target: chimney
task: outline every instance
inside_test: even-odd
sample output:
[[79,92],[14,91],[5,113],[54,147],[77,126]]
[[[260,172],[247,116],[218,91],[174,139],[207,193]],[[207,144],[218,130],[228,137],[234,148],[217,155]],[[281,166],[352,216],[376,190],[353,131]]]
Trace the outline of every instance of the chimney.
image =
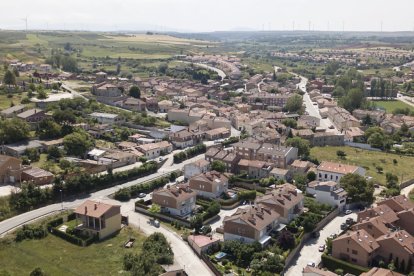
[[85,206],[85,214],[87,214],[87,206]]
[[98,209],[97,208],[97,204],[95,202],[94,206],[94,210]]

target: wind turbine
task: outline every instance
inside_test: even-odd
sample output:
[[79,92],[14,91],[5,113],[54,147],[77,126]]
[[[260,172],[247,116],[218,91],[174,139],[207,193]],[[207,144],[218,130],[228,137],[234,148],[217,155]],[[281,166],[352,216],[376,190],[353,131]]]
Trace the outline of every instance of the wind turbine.
[[20,19],[23,20],[25,23],[25,28],[27,33],[28,29],[28,16],[25,16],[27,17]]

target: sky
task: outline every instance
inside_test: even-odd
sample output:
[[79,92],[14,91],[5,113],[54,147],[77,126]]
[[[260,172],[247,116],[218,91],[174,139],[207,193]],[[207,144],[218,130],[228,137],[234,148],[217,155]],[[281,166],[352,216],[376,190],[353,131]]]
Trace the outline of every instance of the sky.
[[381,31],[381,25],[383,31],[414,31],[413,0],[236,0],[96,0],[14,0],[10,1],[2,0],[0,7],[0,29],[25,29],[25,18],[27,17],[28,29],[58,30],[129,31],[144,31],[148,30],[157,31],[204,32],[238,30],[285,30],[358,31]]

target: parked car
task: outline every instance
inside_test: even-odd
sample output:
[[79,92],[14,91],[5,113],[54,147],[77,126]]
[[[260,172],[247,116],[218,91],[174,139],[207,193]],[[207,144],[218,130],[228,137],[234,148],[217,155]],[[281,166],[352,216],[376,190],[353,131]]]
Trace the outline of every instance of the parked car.
[[351,225],[354,223],[354,219],[352,218],[347,218],[346,220],[346,224]]
[[138,196],[139,198],[143,198],[147,195],[144,193],[139,193]]
[[341,227],[341,230],[347,230],[348,228],[348,224],[346,223],[342,223],[340,227]]
[[306,265],[313,267],[317,267],[316,266],[315,262],[310,262]]
[[320,251],[318,252],[324,252],[326,247],[325,245],[320,245],[318,250]]
[[352,210],[349,210],[349,209],[345,211],[345,214],[348,215],[352,213]]
[[335,239],[337,236],[337,234],[332,234],[329,236],[331,239]]
[[160,227],[160,222],[158,220],[154,220],[153,225],[158,228]]
[[312,233],[312,237],[314,238],[318,238],[320,235],[320,233],[316,231]]
[[163,159],[161,156],[159,159],[160,162],[164,160]]
[[332,124],[331,126],[330,124],[329,129],[334,129],[335,128]]

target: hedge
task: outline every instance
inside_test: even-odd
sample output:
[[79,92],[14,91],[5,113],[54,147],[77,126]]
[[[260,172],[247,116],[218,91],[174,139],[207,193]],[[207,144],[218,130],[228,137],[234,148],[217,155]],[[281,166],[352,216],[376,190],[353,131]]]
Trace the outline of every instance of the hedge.
[[329,270],[334,271],[337,269],[341,269],[346,273],[350,273],[355,275],[359,275],[362,273],[369,271],[369,269],[340,260],[328,255],[324,254],[322,256],[322,261],[324,266],[329,269]]
[[47,227],[48,231],[51,231],[51,229],[60,225],[63,224],[64,221],[62,217],[55,219],[47,223]]
[[174,163],[180,163],[187,159],[189,159],[199,154],[205,153],[207,149],[206,145],[202,144],[199,144],[194,147],[187,149],[186,150],[179,153],[173,155]]
[[114,197],[116,200],[123,201],[127,201],[131,199],[132,198],[136,197],[141,193],[146,193],[162,187],[166,184],[169,183],[169,178],[165,177],[162,177],[152,181],[131,186],[132,187],[123,188],[115,192]]
[[83,239],[65,232],[61,231],[55,227],[53,227],[50,232],[54,235],[59,237],[69,242],[79,246],[87,246],[93,243],[97,238],[97,236],[92,236],[86,239]]

